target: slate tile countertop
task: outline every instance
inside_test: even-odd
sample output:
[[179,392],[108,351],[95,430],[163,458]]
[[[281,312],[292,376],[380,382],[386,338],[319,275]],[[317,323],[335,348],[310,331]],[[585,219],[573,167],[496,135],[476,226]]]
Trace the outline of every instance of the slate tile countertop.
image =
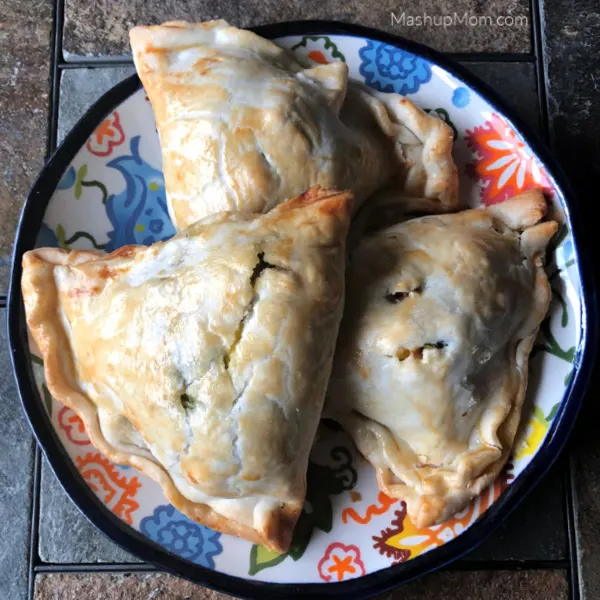
[[[331,19],[363,24],[406,36],[451,54],[498,91],[515,110],[548,140],[574,185],[592,228],[591,206],[597,199],[589,193],[600,176],[600,9],[597,0],[573,0],[565,4],[542,0],[498,0],[489,4],[478,0],[379,2],[372,0],[246,0],[243,4],[229,0],[102,0],[96,3],[85,0],[0,0],[0,511],[0,600],[192,599],[215,600],[227,597],[159,572],[112,544],[77,512],[36,448],[17,399],[6,341],[5,308],[13,236],[23,200],[43,162],[87,108],[106,90],[133,72],[127,45],[127,29],[136,23],[150,23],[179,18],[202,20],[221,16],[240,26],[297,19]],[[421,579],[383,597],[387,600],[466,598],[474,600],[600,599],[600,443],[594,406],[598,382],[596,377],[568,448],[544,480],[496,533],[469,555],[444,570]],[[452,17],[453,25],[434,25],[423,18]],[[498,17],[510,18],[513,26],[499,27],[490,23]],[[461,19],[465,16],[479,18],[476,27]]]

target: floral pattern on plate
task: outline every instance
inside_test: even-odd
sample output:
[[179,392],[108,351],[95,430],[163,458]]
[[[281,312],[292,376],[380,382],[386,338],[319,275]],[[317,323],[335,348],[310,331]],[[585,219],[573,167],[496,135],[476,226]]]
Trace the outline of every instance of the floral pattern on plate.
[[222,534],[218,533],[196,523],[176,510],[172,505],[161,505],[156,508],[151,515],[143,518],[140,525],[140,531],[152,540],[158,543],[166,549],[194,563],[210,568],[215,568],[214,557],[221,553],[223,549],[220,540]]
[[[536,455],[560,407],[579,339],[579,283],[570,230],[565,224],[549,250],[548,270],[554,298],[532,355],[531,368],[535,373],[531,402],[523,414],[524,423],[509,470],[459,515],[440,525],[419,530],[407,519],[405,503],[379,492],[373,469],[358,455],[350,439],[335,424],[324,423],[310,458],[307,499],[288,553],[277,555],[260,546],[212,531],[188,519],[168,504],[158,484],[133,469],[113,464],[94,451],[74,412],[52,399],[45,384],[42,365],[35,347],[31,346],[31,359],[41,398],[62,444],[90,487],[114,513],[147,538],[192,563],[250,580],[297,583],[343,581],[370,573],[434,550],[464,532],[498,499]],[[48,206],[37,245],[110,251],[126,244],[150,244],[175,234],[167,209],[159,145],[151,108],[141,89],[112,110],[78,152],[61,179]],[[409,94],[411,100],[446,121],[454,130],[458,168],[468,175],[462,196],[473,206],[500,202],[512,194],[535,185],[543,187],[551,196],[554,210],[561,214],[564,200],[552,186],[543,165],[508,122],[475,91],[443,69],[410,52],[376,41],[341,35],[292,37],[280,39],[280,43],[314,65],[344,59],[352,76],[379,90]]]
[[359,54],[362,62],[359,69],[367,84],[375,89],[385,92],[394,92],[404,95],[413,94],[419,91],[420,87],[430,81],[432,77],[432,68],[428,61],[405,50],[381,42],[367,41],[367,45],[360,49]]

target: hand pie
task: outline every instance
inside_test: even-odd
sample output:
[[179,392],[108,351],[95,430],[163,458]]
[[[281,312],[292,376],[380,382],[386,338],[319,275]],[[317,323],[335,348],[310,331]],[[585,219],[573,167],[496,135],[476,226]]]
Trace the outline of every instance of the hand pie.
[[194,520],[219,531],[234,534],[281,552],[286,550],[303,505],[308,455],[319,421],[342,310],[344,291],[345,240],[350,212],[350,194],[311,190],[263,215],[218,213],[170,240],[150,246],[126,246],[106,256],[98,252],[37,249],[24,254],[22,287],[28,326],[42,354],[48,388],[56,399],[73,409],[83,421],[93,444],[113,461],[134,466],[158,482],[170,502]]
[[551,291],[541,263],[545,248],[557,227],[555,222],[539,222],[547,211],[543,195],[536,189],[489,208],[411,220],[364,238],[352,254],[347,277],[346,307],[326,401],[326,414],[337,419],[352,436],[360,451],[375,466],[380,489],[390,496],[405,499],[410,517],[417,527],[429,526],[456,514],[497,476],[509,456],[518,426],[527,383],[528,359],[536,333],[550,303]]
[[435,213],[455,210],[459,208],[457,171],[452,156],[453,135],[449,126],[440,119],[429,115],[403,96],[393,93],[377,92],[356,81],[350,81],[340,117],[349,127],[359,131],[383,132],[388,141],[393,141],[395,154],[390,178],[384,186],[379,186],[374,198],[367,204],[391,205],[402,213],[413,212],[431,212]]
[[393,179],[399,196],[422,195],[437,212],[457,208],[457,173],[451,156],[452,132],[444,122],[426,114],[399,95],[375,93],[351,82],[347,105],[348,69],[342,61],[306,69],[292,54],[251,32],[235,28],[222,21],[193,24],[179,21],[157,26],[132,28],[130,38],[135,64],[154,111],[161,144],[169,213],[178,231],[202,218],[219,211],[266,212],[283,199],[293,197],[313,185],[353,190],[355,209],[372,193]]

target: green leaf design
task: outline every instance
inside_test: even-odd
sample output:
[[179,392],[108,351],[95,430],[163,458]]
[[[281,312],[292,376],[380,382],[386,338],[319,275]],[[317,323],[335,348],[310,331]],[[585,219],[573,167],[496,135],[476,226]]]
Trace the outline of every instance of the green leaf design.
[[552,408],[548,415],[544,418],[547,422],[551,422],[554,418],[556,415],[561,402],[557,402]]
[[283,561],[287,557],[287,553],[281,555],[275,552],[269,550],[263,546],[257,545],[256,544],[252,546],[250,558],[250,565],[249,574],[254,575],[266,568],[275,566]]
[[56,228],[56,234],[58,242],[60,247],[65,250],[69,250],[69,247],[66,241],[66,236],[64,228],[61,224],[58,224]]
[[326,467],[310,461],[307,476],[307,493],[305,505],[294,530],[293,538],[289,549],[287,553],[279,555],[257,545],[253,545],[250,555],[249,575],[254,575],[266,568],[272,567],[280,563],[289,556],[295,561],[299,560],[306,550],[315,528],[327,532],[331,531],[333,520],[333,509],[330,496],[340,494],[351,489],[356,485],[357,474],[352,464],[352,455],[347,448],[339,446],[333,448],[330,452],[330,456],[335,465]]
[[565,387],[568,386],[571,380],[574,373],[574,372],[573,368],[572,370],[568,372],[564,379],[564,383]]
[[566,350],[562,349],[550,331],[550,321],[547,317],[541,324],[540,328],[543,333],[547,343],[543,347],[544,350],[565,361],[571,363],[573,362],[576,348],[574,346]]
[[83,164],[78,170],[77,173],[76,180],[74,188],[74,196],[76,200],[80,199],[82,191],[82,183],[87,174],[88,170],[87,164]]
[[539,406],[535,406],[533,410],[533,414],[535,419],[543,423],[547,420],[546,419],[543,412]]
[[427,108],[423,110],[428,114],[434,113],[452,129],[453,135],[453,139],[455,142],[458,137],[458,132],[454,124],[451,120],[448,111],[443,108],[426,109]]

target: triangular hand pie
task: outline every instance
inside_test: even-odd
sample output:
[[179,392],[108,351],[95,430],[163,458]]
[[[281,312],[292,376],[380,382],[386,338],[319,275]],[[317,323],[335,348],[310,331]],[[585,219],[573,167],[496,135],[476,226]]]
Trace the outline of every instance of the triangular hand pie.
[[192,519],[223,532],[232,533],[282,552],[288,548],[294,524],[303,506],[308,455],[318,425],[343,306],[345,249],[351,202],[350,194],[313,189],[263,215],[221,213],[208,218],[168,241],[148,246],[127,246],[107,255],[95,252],[37,249],[24,254],[22,287],[28,326],[41,352],[48,387],[54,397],[74,410],[81,418],[94,445],[114,462],[132,465],[159,482],[170,502]]
[[352,81],[348,90],[348,68],[342,61],[305,68],[292,54],[251,32],[232,27],[222,20],[196,24],[177,21],[155,26],[133,28],[129,34],[137,71],[152,104],[161,143],[169,213],[178,231],[210,214],[224,210],[266,212],[283,199],[295,196],[313,185],[352,190],[356,209],[371,193],[392,181],[397,202],[410,196],[409,208],[414,210],[415,196],[427,199],[426,207],[440,212],[457,208],[457,172],[451,156],[453,138],[450,128],[439,119],[428,115],[397,94],[378,94]]
[[551,293],[542,262],[545,247],[557,228],[556,222],[539,222],[547,211],[544,197],[537,189],[485,209],[468,210],[463,213],[414,219],[364,238],[352,253],[347,276],[347,299],[326,402],[326,413],[340,421],[354,439],[360,451],[376,468],[379,486],[386,494],[406,500],[410,517],[418,527],[431,525],[455,514],[494,480],[510,454],[520,418],[527,382],[529,354],[539,326],[548,309]]

